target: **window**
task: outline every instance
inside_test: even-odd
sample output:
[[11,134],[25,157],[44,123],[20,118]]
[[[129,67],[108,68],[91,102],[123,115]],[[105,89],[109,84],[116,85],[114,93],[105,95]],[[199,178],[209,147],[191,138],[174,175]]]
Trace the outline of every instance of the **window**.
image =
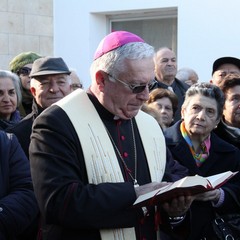
[[122,14],[108,15],[109,22],[110,26],[109,27],[110,31],[123,30],[129,31],[134,33],[138,35],[143,38],[146,42],[155,47],[155,51],[156,50],[161,47],[168,47],[172,49],[177,54],[177,8],[165,8],[159,10],[159,9],[153,12],[139,12],[133,13],[131,12]]

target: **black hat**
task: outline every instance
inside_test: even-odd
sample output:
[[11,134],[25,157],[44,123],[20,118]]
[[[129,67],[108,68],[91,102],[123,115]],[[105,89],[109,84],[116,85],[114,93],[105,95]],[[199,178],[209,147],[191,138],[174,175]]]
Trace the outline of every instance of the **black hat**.
[[32,69],[29,76],[32,77],[47,75],[58,74],[69,74],[71,73],[68,67],[61,57],[43,57],[34,61],[33,66],[32,64]]
[[218,58],[213,64],[212,75],[221,65],[226,64],[232,64],[236,66],[240,69],[240,59],[232,57],[221,57],[223,58]]

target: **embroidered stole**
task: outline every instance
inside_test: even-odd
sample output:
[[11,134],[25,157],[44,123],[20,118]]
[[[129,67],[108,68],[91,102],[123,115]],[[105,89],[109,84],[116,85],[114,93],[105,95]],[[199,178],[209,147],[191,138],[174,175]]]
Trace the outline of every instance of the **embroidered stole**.
[[[81,89],[78,89],[73,92],[59,101],[55,103],[65,111],[72,123],[78,135],[83,152],[89,183],[97,184],[107,182],[124,182],[123,176],[111,141],[105,129],[105,127],[94,106],[85,91]],[[139,113],[136,117],[136,121],[143,144],[151,176],[151,180],[161,182],[164,173],[166,161],[166,151],[165,140],[162,131],[155,119],[140,110]],[[132,240],[136,239],[134,228],[123,228],[121,229],[106,229],[100,230],[102,240]]]

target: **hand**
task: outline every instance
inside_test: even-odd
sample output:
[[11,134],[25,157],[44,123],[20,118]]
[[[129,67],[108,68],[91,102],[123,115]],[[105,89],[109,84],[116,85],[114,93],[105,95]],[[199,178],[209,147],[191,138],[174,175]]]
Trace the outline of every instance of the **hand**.
[[169,216],[172,217],[183,216],[187,212],[190,207],[192,202],[193,202],[194,198],[195,197],[189,196],[182,196],[175,198],[170,201],[171,202],[166,202],[162,204],[162,208],[166,211]]
[[143,194],[147,193],[151,191],[153,191],[157,189],[165,186],[169,184],[170,183],[164,182],[159,183],[157,182],[151,182],[153,183],[146,184],[141,186],[135,187],[136,196],[138,197]]
[[220,191],[220,189],[217,189],[209,191],[202,193],[198,194],[194,196],[194,199],[200,201],[211,201],[218,202],[221,194]]

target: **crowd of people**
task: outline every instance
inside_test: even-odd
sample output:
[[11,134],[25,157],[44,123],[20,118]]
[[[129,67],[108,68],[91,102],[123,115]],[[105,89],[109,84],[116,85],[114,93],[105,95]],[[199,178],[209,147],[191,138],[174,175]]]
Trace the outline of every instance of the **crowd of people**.
[[[178,69],[176,55],[172,49],[165,47],[156,50],[137,35],[126,31],[114,31],[103,38],[96,49],[90,69],[91,85],[85,90],[74,69],[69,68],[62,57],[44,56],[31,52],[22,52],[10,61],[9,70],[0,70],[0,144],[1,148],[0,169],[0,240],[7,240],[133,240],[189,240],[218,239],[212,224],[217,214],[240,213],[240,159],[240,59],[233,57],[223,57],[216,59],[212,67],[212,79],[199,83],[198,74],[191,68]],[[160,188],[187,176],[199,175],[206,177],[226,171],[236,172],[235,176],[219,188],[192,195],[179,194],[165,201],[140,207],[133,207],[135,201],[141,195]]]

